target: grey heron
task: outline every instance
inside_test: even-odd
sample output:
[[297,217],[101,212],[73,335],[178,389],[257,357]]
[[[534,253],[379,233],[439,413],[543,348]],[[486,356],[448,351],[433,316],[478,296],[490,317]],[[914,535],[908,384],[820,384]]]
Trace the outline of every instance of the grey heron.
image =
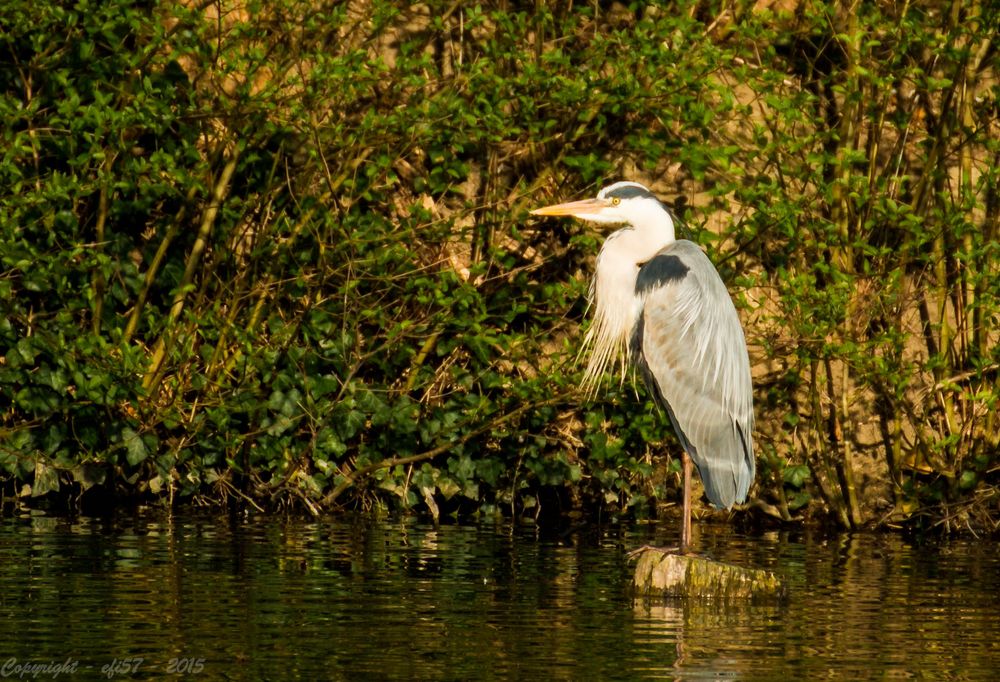
[[583,344],[592,351],[582,385],[591,394],[607,369],[621,361],[623,382],[631,365],[637,367],[656,403],[667,413],[682,446],[683,500],[681,551],[687,551],[691,538],[691,481],[693,461],[701,477],[707,497],[713,505],[726,509],[745,500],[754,477],[752,384],[747,347],[737,311],[718,272],[703,251],[694,242],[675,239],[675,215],[644,186],[633,182],[618,182],[602,189],[595,198],[553,205],[530,211],[537,216],[571,216],[590,222],[622,226],[606,238],[599,253],[590,292],[593,320]]

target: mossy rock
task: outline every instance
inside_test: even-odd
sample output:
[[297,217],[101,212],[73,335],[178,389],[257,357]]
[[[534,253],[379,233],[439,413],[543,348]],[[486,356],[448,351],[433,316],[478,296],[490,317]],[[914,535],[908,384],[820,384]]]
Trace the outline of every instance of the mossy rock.
[[713,560],[702,556],[677,554],[654,548],[644,548],[638,552],[633,583],[634,595],[642,597],[682,597],[733,600],[778,600],[785,596],[784,584],[777,575],[767,570],[750,568]]

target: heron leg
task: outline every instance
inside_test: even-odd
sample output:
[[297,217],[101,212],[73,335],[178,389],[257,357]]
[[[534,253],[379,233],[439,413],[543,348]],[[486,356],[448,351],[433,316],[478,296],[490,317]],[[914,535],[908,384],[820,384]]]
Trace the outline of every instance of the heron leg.
[[680,551],[682,554],[687,552],[691,541],[691,480],[693,463],[687,452],[682,452],[682,459],[683,481],[683,496],[682,527],[680,547]]

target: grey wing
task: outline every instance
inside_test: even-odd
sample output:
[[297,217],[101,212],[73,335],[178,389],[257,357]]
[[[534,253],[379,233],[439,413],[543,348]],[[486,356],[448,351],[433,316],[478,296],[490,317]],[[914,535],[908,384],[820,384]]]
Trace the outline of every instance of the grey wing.
[[697,466],[709,500],[723,509],[745,500],[756,471],[751,437],[753,425],[752,388],[747,348],[739,317],[724,284],[708,257],[693,243],[682,239],[671,244],[640,269],[635,292],[644,299],[642,313],[633,335],[633,352],[650,389],[667,411],[683,446]]

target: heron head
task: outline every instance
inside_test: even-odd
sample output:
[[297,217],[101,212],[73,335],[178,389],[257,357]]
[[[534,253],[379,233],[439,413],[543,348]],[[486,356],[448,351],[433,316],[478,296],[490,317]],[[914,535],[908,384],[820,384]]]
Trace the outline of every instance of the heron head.
[[569,216],[588,221],[601,224],[622,225],[635,228],[647,226],[662,226],[666,217],[672,231],[673,224],[666,207],[644,186],[639,183],[624,181],[604,187],[595,198],[557,204],[533,210],[530,214],[541,216]]

